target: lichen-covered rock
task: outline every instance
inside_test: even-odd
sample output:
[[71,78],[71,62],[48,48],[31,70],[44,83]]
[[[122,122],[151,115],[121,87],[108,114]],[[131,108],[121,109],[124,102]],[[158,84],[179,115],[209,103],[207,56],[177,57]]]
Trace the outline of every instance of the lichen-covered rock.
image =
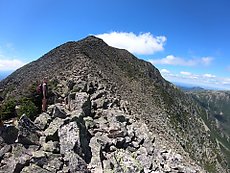
[[85,92],[81,92],[79,93],[73,93],[69,94],[68,98],[68,102],[69,108],[71,111],[76,110],[80,110],[81,108],[86,116],[90,115],[91,111],[91,103],[89,95]]
[[47,129],[47,127],[51,121],[51,116],[50,115],[46,113],[44,113],[40,114],[34,121],[34,124],[42,130],[44,130],[46,127]]
[[2,161],[1,162],[0,169],[0,173],[16,173],[21,171],[24,166],[28,165],[32,157],[31,156],[31,152],[30,150],[25,148],[22,144],[14,144],[12,147],[12,149],[11,153],[5,153],[5,154]]
[[18,133],[17,142],[21,143],[25,145],[30,145],[34,144],[39,145],[39,139],[41,135],[40,128],[38,128],[24,113],[19,120],[18,125],[19,130]]
[[90,172],[87,167],[87,163],[77,154],[73,152],[75,151],[69,151],[65,153],[64,162],[68,168],[70,173],[74,173],[77,172],[82,173],[80,172],[84,173],[88,173]]
[[7,145],[3,146],[0,150],[0,161],[6,153],[11,151],[12,147],[11,145]]
[[50,173],[50,171],[42,168],[35,164],[30,164],[30,165],[23,168],[21,172],[22,173]]
[[55,153],[59,153],[60,151],[60,145],[58,141],[50,141],[52,140],[48,141],[47,143],[45,142],[41,144],[42,146],[42,150],[45,151]]
[[49,125],[49,126],[44,132],[45,137],[46,135],[46,140],[48,141],[50,140],[57,141],[59,140],[58,135],[58,130],[61,126],[62,125],[64,124],[64,120],[60,118],[56,117]]
[[47,164],[43,166],[43,168],[50,171],[51,172],[56,172],[62,170],[64,163],[64,162],[63,158],[61,154],[48,154],[50,155],[46,155],[48,156],[47,163]]
[[143,172],[144,169],[140,162],[135,158],[133,157],[131,153],[122,149],[116,151],[111,155],[107,155],[109,156],[105,162],[105,172],[121,172],[130,173],[139,172],[137,173]]
[[80,132],[79,128],[77,124],[77,122],[69,122],[71,123],[62,126],[58,132],[58,136],[60,141],[60,152],[61,154],[65,154],[65,153],[73,150],[74,151],[79,154],[82,154],[82,150],[80,142]]

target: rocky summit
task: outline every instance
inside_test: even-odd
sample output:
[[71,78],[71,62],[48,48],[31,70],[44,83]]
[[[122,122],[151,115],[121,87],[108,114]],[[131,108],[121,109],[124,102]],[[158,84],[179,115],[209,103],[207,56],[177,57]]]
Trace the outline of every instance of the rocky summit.
[[0,83],[0,94],[4,101],[14,98],[27,97],[33,83],[45,77],[49,79],[48,85],[50,90],[49,105],[47,112],[39,114],[32,120],[25,114],[10,124],[4,124],[0,130],[0,161],[0,172],[24,173],[31,172],[54,172],[63,173],[86,172],[99,173],[104,172],[139,173],[183,172],[187,173],[208,172],[229,172],[225,157],[216,141],[210,134],[202,118],[207,113],[194,99],[170,83],[163,79],[158,70],[151,64],[137,58],[125,50],[110,47],[103,40],[90,36],[77,42],[68,42],[52,50],[37,60],[26,65],[13,73]]

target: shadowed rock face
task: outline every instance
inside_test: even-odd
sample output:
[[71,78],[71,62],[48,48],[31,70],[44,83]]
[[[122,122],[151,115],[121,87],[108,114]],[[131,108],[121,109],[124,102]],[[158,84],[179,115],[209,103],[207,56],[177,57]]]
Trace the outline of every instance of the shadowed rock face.
[[[77,42],[68,42],[52,50],[37,60],[20,68],[0,83],[0,87],[6,99],[11,96],[17,97],[26,93],[29,84],[41,79],[45,76],[52,82],[58,83],[55,92],[59,100],[66,100],[67,105],[61,106],[51,105],[47,114],[41,114],[34,122],[44,134],[40,139],[40,145],[45,145],[39,151],[61,154],[54,157],[61,162],[61,168],[54,168],[59,171],[66,170],[72,172],[81,169],[86,171],[107,170],[125,173],[127,169],[131,172],[152,171],[192,172],[203,169],[196,165],[195,161],[210,171],[219,171],[226,172],[217,160],[217,157],[222,157],[216,143],[210,139],[209,134],[205,129],[200,116],[203,111],[190,97],[162,78],[158,70],[149,63],[138,59],[127,51],[110,47],[100,39],[91,36]],[[37,165],[43,169],[47,162],[41,165],[32,162],[30,157],[22,170],[38,169]],[[49,157],[45,152],[45,158],[49,161]],[[71,132],[65,137],[65,131]],[[74,166],[75,163],[79,163],[80,167]]]

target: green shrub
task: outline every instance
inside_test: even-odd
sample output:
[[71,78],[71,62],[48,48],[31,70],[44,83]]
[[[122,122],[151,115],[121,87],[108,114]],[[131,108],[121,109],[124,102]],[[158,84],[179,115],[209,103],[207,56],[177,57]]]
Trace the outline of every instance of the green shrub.
[[27,115],[30,119],[34,119],[36,117],[38,109],[35,105],[30,99],[26,98],[23,98],[19,100],[19,104],[18,117],[20,117],[24,114],[26,114],[26,117]]
[[15,101],[17,100],[11,99],[6,102],[4,103],[3,104],[0,108],[0,115],[2,120],[5,120],[15,117],[16,113],[15,112],[15,107],[17,102]]

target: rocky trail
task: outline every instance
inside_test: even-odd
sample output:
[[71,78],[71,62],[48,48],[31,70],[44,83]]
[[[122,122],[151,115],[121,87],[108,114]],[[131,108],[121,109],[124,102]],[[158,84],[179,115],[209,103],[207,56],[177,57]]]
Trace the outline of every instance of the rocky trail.
[[33,122],[25,114],[21,117],[16,125],[6,125],[0,128],[1,137],[0,135],[1,144],[0,157],[1,161],[0,168],[0,172],[5,173],[48,173],[52,172],[63,173],[72,173],[76,172],[81,173],[85,173],[89,172],[96,173],[108,172],[139,173],[181,172],[191,173],[204,172],[201,168],[188,158],[180,154],[175,152],[162,143],[156,142],[159,136],[150,132],[146,124],[137,118],[130,110],[128,102],[120,99],[106,90],[104,86],[91,83],[92,84],[77,92],[71,92],[67,97],[67,104],[57,103],[49,106],[48,111],[40,114]]

